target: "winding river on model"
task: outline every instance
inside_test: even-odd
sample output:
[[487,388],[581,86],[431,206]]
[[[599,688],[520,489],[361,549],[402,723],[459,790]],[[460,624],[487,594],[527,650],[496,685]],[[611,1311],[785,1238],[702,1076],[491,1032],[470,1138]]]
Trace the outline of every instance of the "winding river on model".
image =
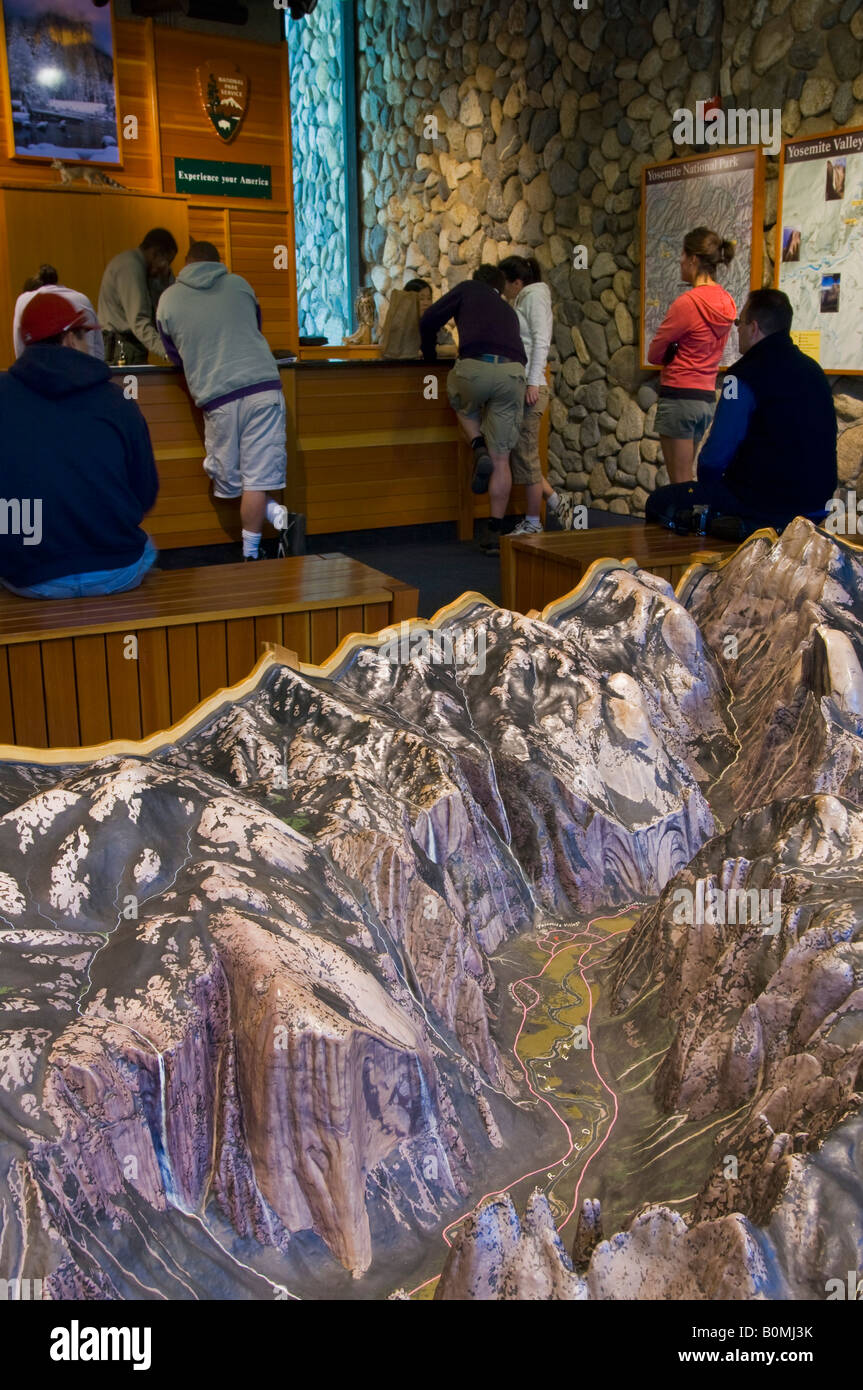
[[[553,1123],[546,1157],[527,1153],[521,1177],[516,1153],[509,1153],[513,1178],[494,1191],[507,1191],[521,1212],[535,1188],[545,1193],[565,1246],[571,1250],[576,1231],[578,1209],[585,1198],[600,1198],[606,1235],[624,1228],[643,1204],[661,1203],[686,1216],[711,1163],[714,1135],[729,1117],[699,1123],[659,1110],[650,1084],[674,1034],[675,1020],[658,1018],[654,993],[623,1014],[608,1013],[606,982],[610,958],[644,906],[635,903],[618,915],[580,920],[543,919],[535,932],[518,937],[492,958],[501,1001],[500,1021],[495,1031],[503,1053],[511,1058],[529,1098],[519,1104],[542,1111]],[[442,1268],[453,1232],[480,1203],[472,1200],[465,1212],[445,1229],[438,1254],[422,1263]],[[426,1274],[412,1292],[414,1299],[433,1299],[437,1276]]]

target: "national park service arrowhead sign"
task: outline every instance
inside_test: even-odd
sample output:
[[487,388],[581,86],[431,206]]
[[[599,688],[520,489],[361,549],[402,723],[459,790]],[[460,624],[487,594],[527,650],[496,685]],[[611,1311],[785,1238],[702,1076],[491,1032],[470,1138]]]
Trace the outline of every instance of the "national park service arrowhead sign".
[[197,68],[197,80],[203,106],[218,135],[226,143],[233,139],[246,113],[249,99],[249,80],[237,67],[232,68],[222,62],[209,62]]

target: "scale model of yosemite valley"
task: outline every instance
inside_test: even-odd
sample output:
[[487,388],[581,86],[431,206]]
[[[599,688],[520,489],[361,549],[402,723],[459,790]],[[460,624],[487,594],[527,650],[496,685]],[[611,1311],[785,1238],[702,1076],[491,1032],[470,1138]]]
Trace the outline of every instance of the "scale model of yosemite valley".
[[626,562],[595,565],[579,589],[532,621],[469,594],[436,617],[436,628],[485,659],[447,665],[423,654],[388,661],[383,636],[349,640],[326,668],[294,670],[270,658],[232,699],[156,750],[2,763],[0,780],[0,1277],[42,1281],[42,1298],[814,1299],[863,1264],[863,810],[863,557],[800,519],[780,538],[760,532],[723,563],[693,568],[678,589]]

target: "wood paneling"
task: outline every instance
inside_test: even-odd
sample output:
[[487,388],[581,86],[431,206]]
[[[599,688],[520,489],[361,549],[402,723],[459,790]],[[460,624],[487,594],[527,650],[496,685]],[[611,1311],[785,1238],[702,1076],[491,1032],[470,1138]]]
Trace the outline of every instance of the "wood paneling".
[[[308,534],[372,527],[449,520],[459,516],[460,498],[458,430],[446,397],[447,365],[362,366],[358,364],[338,367],[311,366],[295,369],[296,411],[296,442],[291,452],[287,494],[291,509],[306,513]],[[425,381],[430,374],[437,378],[437,399],[425,399]]]
[[227,208],[192,203],[189,208],[189,238],[194,241],[209,241],[218,249],[222,260],[229,269],[233,269],[231,254],[229,223],[229,214]]
[[197,627],[197,652],[200,687],[211,692],[228,684],[226,623],[221,621],[200,623]]
[[16,740],[31,746],[47,746],[47,725],[39,642],[28,642],[8,649],[9,675],[13,718]]
[[[141,696],[138,677],[138,665],[141,655],[129,638],[133,634],[109,633],[105,638],[108,681],[110,696],[112,733],[117,737],[139,738],[141,734]],[[44,644],[43,649],[43,670],[45,659],[45,654],[53,644]]]
[[[285,207],[292,203],[292,183],[285,142],[283,96],[284,47],[250,43],[233,36],[222,37],[155,26],[155,42],[164,188],[174,190],[174,156],[270,165],[272,172],[273,202]],[[198,91],[196,67],[211,60],[222,61],[229,70],[238,65],[250,81],[248,110],[241,127],[228,147],[222,143],[204,111]],[[230,199],[231,204],[260,201]]]
[[68,690],[75,686],[75,656],[73,639],[65,638],[43,645],[41,655],[48,741],[55,746],[74,746],[80,742],[80,731],[78,717],[77,703],[68,701]]
[[322,663],[349,632],[374,631],[417,614],[417,589],[340,555],[151,573],[140,588],[124,594],[65,601],[26,600],[0,590],[0,742],[37,747],[69,747],[145,736],[174,724],[217,689],[245,678],[268,642],[291,648],[303,660]]
[[107,671],[107,662],[104,634],[77,636],[74,642],[77,698],[81,744],[96,743],[109,738],[111,726]]
[[283,210],[244,210],[232,208],[230,214],[230,239],[233,270],[253,284],[261,308],[263,333],[273,349],[294,349],[298,341],[295,281],[291,220],[288,212]]
[[167,653],[167,631],[162,627],[137,632],[138,650],[138,675],[141,703],[141,715],[142,733],[167,727],[171,721],[170,712],[171,708]]
[[[124,194],[108,192],[100,196],[101,234],[101,266],[97,256],[95,270],[101,282],[101,270],[109,260],[122,251],[138,245],[147,231],[154,226],[163,226],[172,232],[181,252],[189,245],[188,208],[186,198],[165,196]],[[98,287],[94,304],[98,300]],[[175,271],[180,265],[175,261]]]

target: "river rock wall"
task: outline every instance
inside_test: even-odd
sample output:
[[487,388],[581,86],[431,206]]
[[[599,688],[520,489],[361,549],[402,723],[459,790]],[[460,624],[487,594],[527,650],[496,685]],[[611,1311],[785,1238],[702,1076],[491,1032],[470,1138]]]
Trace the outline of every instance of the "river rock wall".
[[351,327],[346,251],[347,219],[346,211],[341,28],[338,0],[324,0],[309,17],[289,24],[291,119],[299,333],[308,336],[322,336],[339,343]]
[[[654,425],[657,375],[638,370],[641,170],[646,165],[695,152],[671,143],[672,112],[718,92],[728,105],[782,110],[784,137],[811,135],[841,125],[863,125],[863,13],[857,0],[698,0],[605,0],[576,9],[568,0],[497,0],[463,4],[448,0],[357,0],[359,61],[362,255],[382,309],[390,291],[415,274],[431,280],[438,294],[465,278],[480,259],[495,262],[512,251],[536,255],[552,288],[555,312],[549,469],[552,482],[573,492],[576,500],[611,512],[641,514],[649,492],[668,481]],[[836,378],[840,486],[863,486],[863,380]],[[779,159],[767,157],[764,284],[772,284]],[[574,247],[586,247],[589,268],[572,270]],[[429,116],[437,119],[437,135],[426,137]]]

